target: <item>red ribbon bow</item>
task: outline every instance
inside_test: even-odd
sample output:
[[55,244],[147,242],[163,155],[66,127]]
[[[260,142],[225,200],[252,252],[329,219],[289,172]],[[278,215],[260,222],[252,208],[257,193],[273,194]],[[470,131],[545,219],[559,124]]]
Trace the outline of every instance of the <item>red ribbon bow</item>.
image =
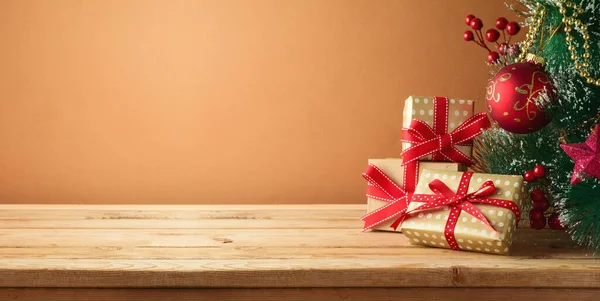
[[365,223],[362,231],[366,231],[393,218],[399,217],[391,226],[395,231],[406,216],[406,212],[410,198],[416,188],[418,169],[418,162],[414,162],[404,167],[404,171],[403,188],[393,181],[382,171],[375,165],[370,164],[362,175],[368,182],[367,197],[388,202],[385,206],[379,208],[363,216],[362,219]]
[[422,202],[427,202],[407,213],[412,213],[417,211],[440,208],[448,205],[451,209],[444,231],[446,239],[450,247],[455,250],[459,249],[454,233],[457,222],[461,211],[465,211],[482,222],[495,231],[485,216],[473,203],[487,204],[511,210],[516,215],[517,224],[520,218],[520,211],[516,203],[507,200],[484,198],[494,194],[496,188],[492,180],[485,181],[474,193],[467,193],[468,187],[470,183],[473,173],[469,172],[465,172],[462,176],[456,194],[444,183],[437,179],[429,183],[429,187],[436,194],[418,194],[414,195],[411,201]]
[[473,138],[481,133],[481,130],[490,127],[490,122],[485,113],[480,113],[471,117],[461,124],[450,134],[447,133],[448,111],[448,99],[441,97],[434,97],[434,117],[433,128],[423,121],[417,119],[413,119],[409,128],[403,129],[402,136],[402,141],[407,142],[413,145],[402,152],[403,161],[403,165],[410,163],[428,155],[432,154],[434,161],[448,161],[460,163],[470,166],[475,163],[471,158],[460,151],[455,146],[457,145],[470,146]]

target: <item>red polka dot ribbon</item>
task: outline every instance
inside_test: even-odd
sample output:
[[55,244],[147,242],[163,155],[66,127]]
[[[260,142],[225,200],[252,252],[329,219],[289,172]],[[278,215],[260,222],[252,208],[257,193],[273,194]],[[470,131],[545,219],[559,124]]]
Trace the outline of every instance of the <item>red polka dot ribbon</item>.
[[391,226],[394,230],[400,225],[406,216],[409,201],[415,190],[418,178],[419,163],[416,161],[403,167],[398,165],[398,168],[403,168],[403,181],[401,186],[393,181],[381,170],[377,166],[370,164],[362,175],[368,182],[367,193],[367,197],[387,202],[389,203],[369,213],[362,217],[364,224],[363,231],[366,231],[391,219],[397,218]]
[[415,194],[411,200],[417,202],[424,202],[426,203],[406,213],[409,214],[417,211],[438,209],[448,205],[451,209],[444,229],[445,237],[450,247],[455,250],[459,249],[454,233],[457,222],[461,211],[465,211],[469,214],[478,219],[495,231],[487,219],[479,209],[472,204],[478,203],[491,205],[511,210],[516,215],[517,224],[520,218],[520,211],[518,206],[514,201],[487,198],[495,193],[496,189],[493,181],[489,180],[483,183],[475,192],[467,193],[467,192],[473,173],[469,172],[465,172],[462,176],[456,194],[444,183],[437,179],[429,183],[429,187],[436,194]]
[[402,141],[413,144],[402,152],[403,166],[431,154],[433,161],[447,161],[461,163],[470,166],[475,162],[468,156],[457,149],[455,145],[471,146],[473,138],[480,134],[482,130],[487,128],[491,125],[489,120],[485,113],[476,114],[468,119],[457,127],[452,133],[448,134],[448,99],[444,97],[434,97],[434,115],[433,128],[423,121],[418,119],[413,119],[409,128],[403,129],[402,136]]

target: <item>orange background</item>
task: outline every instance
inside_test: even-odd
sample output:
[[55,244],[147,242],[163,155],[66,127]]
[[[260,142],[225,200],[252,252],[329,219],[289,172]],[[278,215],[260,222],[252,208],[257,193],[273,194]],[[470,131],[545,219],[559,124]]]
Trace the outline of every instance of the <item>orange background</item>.
[[484,63],[486,51],[462,40],[465,14],[472,13],[482,17],[487,29],[500,15],[509,15],[501,0],[419,1],[397,0],[214,0],[210,1],[128,0],[1,0],[0,13],[0,203],[364,203],[365,184],[360,175],[368,159],[399,156],[403,100],[409,95],[437,95],[482,100],[489,71]]

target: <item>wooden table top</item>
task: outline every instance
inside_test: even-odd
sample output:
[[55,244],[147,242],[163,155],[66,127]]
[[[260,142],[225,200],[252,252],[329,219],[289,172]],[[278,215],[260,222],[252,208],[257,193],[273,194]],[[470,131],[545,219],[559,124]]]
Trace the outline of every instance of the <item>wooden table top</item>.
[[575,246],[563,231],[518,229],[511,257],[411,246],[402,234],[381,232],[362,233],[360,217],[365,211],[365,205],[305,205],[215,206],[57,205],[0,205],[0,287],[111,288],[334,288],[405,288],[409,287],[466,288],[600,288],[600,261],[589,252]]

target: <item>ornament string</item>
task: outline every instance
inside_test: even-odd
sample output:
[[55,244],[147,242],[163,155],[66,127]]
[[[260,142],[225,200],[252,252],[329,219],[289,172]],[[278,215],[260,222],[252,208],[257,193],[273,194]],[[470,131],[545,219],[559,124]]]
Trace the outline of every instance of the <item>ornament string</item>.
[[[540,50],[542,50],[548,45],[551,40],[559,30],[562,26],[564,23],[560,22],[553,31],[551,35],[550,36],[540,48]],[[542,40],[543,39],[540,39],[540,43]]]

